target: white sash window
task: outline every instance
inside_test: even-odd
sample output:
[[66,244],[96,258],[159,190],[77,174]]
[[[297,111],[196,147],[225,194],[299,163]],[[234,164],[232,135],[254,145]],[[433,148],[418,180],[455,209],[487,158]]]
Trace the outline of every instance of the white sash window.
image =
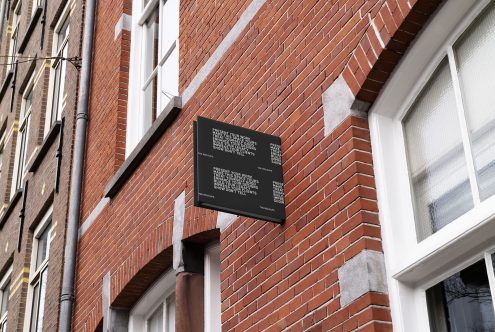
[[175,332],[175,270],[169,270],[154,284],[132,309],[130,313],[129,328],[130,332]]
[[11,283],[12,265],[3,276],[0,280],[0,332],[7,332],[7,321],[10,290]]
[[395,71],[370,112],[370,121],[379,204],[389,284],[394,331],[458,331],[495,329],[495,311],[492,299],[495,292],[495,280],[491,255],[495,250],[495,60],[495,2],[487,0],[452,0],[445,3],[422,32]]
[[179,0],[142,0],[133,2],[133,20],[131,52],[131,62],[129,85],[129,99],[127,121],[126,156],[130,153],[162,111],[172,97],[178,95],[179,64],[178,49],[179,27]]

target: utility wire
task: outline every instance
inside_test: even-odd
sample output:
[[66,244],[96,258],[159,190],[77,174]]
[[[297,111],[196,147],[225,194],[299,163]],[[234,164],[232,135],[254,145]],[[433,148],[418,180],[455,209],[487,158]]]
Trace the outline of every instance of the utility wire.
[[65,60],[69,62],[77,68],[80,68],[80,64],[81,60],[78,56],[68,58],[55,56],[56,57],[37,57],[15,56],[10,56],[0,55],[0,58],[6,58],[21,59],[25,59],[23,60],[17,60],[13,62],[1,63],[0,62],[0,67],[3,66],[12,66],[16,64],[27,63],[34,61],[53,60],[59,60],[63,61]]

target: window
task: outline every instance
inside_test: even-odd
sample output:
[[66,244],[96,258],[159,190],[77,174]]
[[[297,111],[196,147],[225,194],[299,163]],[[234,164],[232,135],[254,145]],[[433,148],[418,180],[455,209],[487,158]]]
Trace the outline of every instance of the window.
[[491,255],[495,248],[495,130],[495,110],[492,96],[495,89],[495,2],[487,0],[453,0],[445,3],[426,27],[405,56],[370,111],[370,126],[381,223],[394,329],[400,331],[460,331],[473,330],[486,331],[495,329],[495,311],[492,301],[495,288],[493,267]]
[[143,331],[150,332],[175,332],[175,271],[169,270],[158,280],[135,306],[131,311],[129,322],[129,332],[139,332]]
[[52,56],[56,58],[52,60],[50,94],[51,100],[51,110],[49,114],[47,114],[45,129],[45,135],[48,133],[55,121],[61,120],[61,115],[63,108],[65,85],[65,81],[67,61],[66,60],[68,52],[69,24],[68,8],[66,8],[59,23],[56,25],[53,46]]
[[20,16],[21,6],[22,1],[18,1],[15,8],[13,13],[12,24],[12,28],[11,39],[9,45],[8,58],[8,62],[7,71],[13,70],[13,64],[15,63],[16,59],[17,50],[17,46],[19,35]]
[[28,296],[27,314],[30,319],[25,321],[25,330],[31,331],[42,331],[45,305],[45,299],[47,283],[49,256],[51,237],[51,220],[52,208],[50,208],[34,232],[33,250],[31,256],[31,263]]
[[33,78],[32,76],[23,95],[19,120],[19,130],[17,138],[16,151],[14,175],[11,196],[19,189],[23,187],[23,182],[26,170],[26,165],[28,142],[33,96]]
[[0,332],[7,332],[7,324],[8,308],[10,292],[11,278],[12,271],[12,267],[10,267],[5,274],[0,280]]
[[129,104],[127,124],[127,136],[126,155],[130,153],[172,97],[178,95],[179,59],[178,47],[179,27],[179,0],[142,0],[133,2],[133,12],[138,13],[133,23],[131,55],[131,67],[129,93]]
[[5,22],[7,22],[8,14],[8,9],[9,11],[8,4],[8,0],[0,0],[0,41],[1,43],[4,32]]
[[221,299],[220,276],[220,248],[219,244],[206,248],[205,255],[205,293],[204,297],[205,301],[204,305],[205,311],[205,332],[210,332],[221,331]]
[[0,137],[0,177],[1,177],[3,170],[4,149],[5,146],[6,132],[5,128],[4,128]]
[[43,5],[43,1],[41,0],[32,0],[32,5],[31,16],[34,16],[35,12],[37,8],[42,6]]

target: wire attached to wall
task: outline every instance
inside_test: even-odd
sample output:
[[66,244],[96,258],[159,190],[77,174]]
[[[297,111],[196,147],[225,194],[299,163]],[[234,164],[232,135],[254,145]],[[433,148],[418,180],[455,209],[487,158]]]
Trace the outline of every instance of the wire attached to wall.
[[77,56],[66,58],[68,57],[60,57],[56,56],[52,57],[40,57],[18,56],[12,56],[0,55],[0,59],[4,58],[8,58],[17,59],[15,62],[0,63],[0,67],[5,66],[12,66],[16,64],[27,63],[34,61],[59,60],[62,61],[67,61],[73,65],[79,71],[81,67],[81,63],[82,59]]

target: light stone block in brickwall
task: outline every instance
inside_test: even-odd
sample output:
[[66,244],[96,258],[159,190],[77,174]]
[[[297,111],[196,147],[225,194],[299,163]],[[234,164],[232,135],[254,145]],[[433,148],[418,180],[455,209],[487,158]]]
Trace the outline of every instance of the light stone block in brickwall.
[[173,267],[176,272],[181,272],[183,268],[182,249],[182,239],[184,223],[185,207],[185,190],[175,199],[174,209],[173,232],[172,236],[173,252]]
[[327,90],[322,95],[324,114],[324,132],[326,137],[333,132],[347,117],[351,115],[366,118],[367,116],[365,111],[368,106],[363,103],[356,100],[351,90],[342,76],[339,76]]
[[340,286],[340,303],[342,308],[348,305],[363,295],[369,292],[374,292],[387,293],[387,288],[385,266],[383,253],[367,250],[366,249],[345,263],[338,271],[338,275]]

